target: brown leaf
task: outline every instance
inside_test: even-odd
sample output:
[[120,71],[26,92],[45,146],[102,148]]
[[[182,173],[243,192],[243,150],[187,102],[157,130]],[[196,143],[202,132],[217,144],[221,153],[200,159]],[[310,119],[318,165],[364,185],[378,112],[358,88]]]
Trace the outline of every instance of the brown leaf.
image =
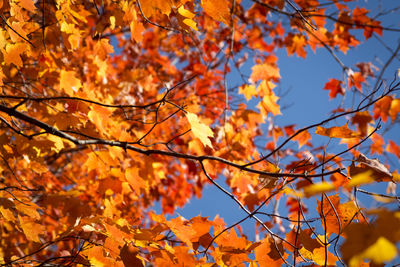
[[352,177],[358,174],[363,173],[369,171],[371,172],[370,176],[375,180],[380,182],[383,181],[392,181],[393,177],[392,175],[386,167],[381,163],[380,163],[378,159],[370,159],[361,153],[360,154],[358,158],[354,161],[360,163],[356,167],[353,163],[350,167],[350,176]]

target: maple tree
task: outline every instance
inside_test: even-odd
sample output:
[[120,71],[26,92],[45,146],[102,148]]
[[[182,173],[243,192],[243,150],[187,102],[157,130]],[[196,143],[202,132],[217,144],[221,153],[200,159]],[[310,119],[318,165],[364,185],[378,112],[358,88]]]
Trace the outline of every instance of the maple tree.
[[[399,255],[400,226],[399,196],[396,192],[400,154],[399,141],[386,134],[398,130],[400,107],[398,73],[396,78],[387,72],[389,65],[399,59],[400,43],[396,47],[386,46],[386,33],[399,34],[400,26],[385,26],[385,17],[399,6],[373,11],[359,1],[341,0],[156,0],[89,1],[55,0],[0,0],[0,58],[0,100],[0,261],[0,265],[43,266],[75,265],[82,266],[273,266],[322,265],[373,266],[392,262]],[[342,77],[328,77],[320,89],[329,91],[326,101],[337,101],[337,106],[324,120],[305,126],[277,123],[275,118],[285,116],[285,108],[280,104],[285,95],[278,89],[281,79],[289,79],[280,73],[277,52],[283,49],[290,56],[304,57],[325,49],[342,72]],[[244,218],[229,226],[222,218],[169,216],[193,198],[200,198],[205,185],[216,187],[241,209]],[[368,61],[349,66],[342,61],[353,49],[375,38],[390,52],[380,68]],[[240,226],[243,221],[254,221],[256,237],[243,232]],[[378,209],[363,203],[366,198],[379,201]],[[155,212],[153,206],[160,200],[162,212]]]

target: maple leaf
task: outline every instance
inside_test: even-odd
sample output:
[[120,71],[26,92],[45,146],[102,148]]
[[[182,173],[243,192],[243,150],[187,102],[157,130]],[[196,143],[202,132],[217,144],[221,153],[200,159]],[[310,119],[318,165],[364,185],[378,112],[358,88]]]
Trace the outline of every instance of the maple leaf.
[[310,133],[306,130],[300,133],[293,138],[293,141],[297,141],[299,145],[299,147],[301,147],[308,144],[311,137]]
[[178,8],[178,13],[183,17],[178,17],[179,22],[180,20],[181,27],[182,25],[187,32],[187,26],[188,26],[194,30],[198,31],[198,29],[195,22],[192,20],[195,16],[195,14],[194,14],[188,10],[185,9],[183,5]]
[[265,80],[267,81],[271,79],[275,79],[276,80],[280,78],[279,69],[271,64],[266,63],[264,64],[259,64],[252,67],[252,73],[250,77],[250,81],[256,82],[260,80]]
[[376,159],[370,159],[361,153],[360,153],[359,157],[354,161],[360,164],[357,166],[353,163],[349,168],[349,175],[353,178],[350,182],[348,186],[353,186],[368,182],[377,181],[392,181],[393,176],[385,166]]
[[209,138],[215,137],[214,136],[213,131],[205,124],[201,122],[197,115],[189,112],[186,112],[186,116],[191,126],[192,131],[195,136],[200,139],[204,146],[209,146],[207,147],[213,148],[213,147]]
[[348,124],[346,123],[345,125],[338,127],[325,128],[320,126],[317,126],[315,133],[319,135],[327,136],[331,138],[352,138],[361,136],[357,133],[353,131],[348,128]]
[[381,117],[384,122],[386,122],[391,108],[391,104],[393,99],[391,96],[385,96],[377,102],[374,106],[374,116],[373,114],[374,119],[378,119],[376,118]]
[[393,122],[394,121],[395,121],[397,117],[398,113],[400,113],[400,99],[396,98],[397,99],[393,99],[390,105],[389,114]]
[[253,85],[244,85],[239,88],[239,93],[244,95],[247,101],[249,101],[252,97],[256,95],[257,93],[256,87]]
[[156,11],[159,11],[164,14],[168,16],[171,12],[171,11],[173,4],[171,0],[141,0],[140,3],[144,14],[148,17],[150,17],[156,14]]
[[7,65],[13,64],[18,67],[22,67],[23,65],[22,58],[21,60],[21,55],[26,52],[27,47],[26,44],[22,43],[19,43],[15,44],[7,44],[6,47],[6,52],[4,55],[4,60]]
[[64,90],[68,95],[74,95],[82,85],[80,81],[76,76],[74,71],[68,71],[62,70],[60,74],[60,88]]
[[205,12],[211,17],[215,20],[220,21],[227,25],[230,25],[230,12],[228,3],[230,3],[226,0],[201,0],[201,4]]
[[277,103],[277,101],[280,99],[272,92],[269,94],[264,96],[262,100],[257,106],[261,111],[261,115],[262,113],[264,117],[267,117],[268,113],[272,113],[273,115],[277,115],[281,114],[280,107]]
[[363,75],[359,72],[354,72],[356,73],[353,73],[349,76],[348,81],[349,88],[353,87],[353,86],[357,88],[361,93],[362,91],[362,83],[365,82],[365,79]]
[[29,10],[31,12],[36,12],[36,8],[33,0],[20,0],[19,2],[19,6],[20,5],[27,10]]
[[341,85],[342,83],[343,82],[336,79],[330,79],[328,83],[326,83],[323,89],[326,90],[330,90],[329,97],[330,95],[330,99],[335,98],[337,95],[338,94],[344,95],[345,91],[343,87]]
[[286,38],[285,41],[287,44],[286,48],[287,48],[288,55],[291,55],[295,53],[299,56],[305,58],[307,54],[304,48],[305,46],[306,48],[306,40],[304,36],[300,34],[296,34],[296,35],[289,34]]
[[348,225],[345,230],[346,240],[341,247],[342,254],[345,261],[347,263],[351,266],[356,266],[366,259],[372,260],[375,264],[381,264],[393,260],[397,255],[397,249],[395,245],[395,241],[399,241],[400,233],[398,227],[400,220],[393,212],[384,210],[377,212],[378,218],[373,222],[367,225],[368,224],[359,223]]
[[372,120],[372,116],[371,116],[368,111],[360,111],[362,112],[357,112],[352,118],[351,122],[353,123],[351,124],[357,124],[362,136],[368,135],[367,134],[367,130],[368,122],[369,124]]
[[43,233],[45,228],[41,225],[35,222],[32,218],[25,216],[19,216],[20,224],[19,224],[23,231],[27,239],[36,242],[40,242],[40,240],[39,235]]

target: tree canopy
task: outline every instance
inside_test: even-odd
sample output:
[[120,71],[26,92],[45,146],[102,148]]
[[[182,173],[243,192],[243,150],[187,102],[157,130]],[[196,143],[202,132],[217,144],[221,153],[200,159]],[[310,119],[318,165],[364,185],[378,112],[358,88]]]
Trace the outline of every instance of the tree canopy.
[[[400,180],[398,171],[400,155],[399,134],[399,73],[393,73],[393,66],[400,62],[400,24],[392,18],[400,8],[396,1],[369,4],[363,1],[341,0],[100,0],[0,0],[0,62],[0,266],[203,266],[375,266],[393,262],[399,254],[400,228],[399,194],[395,187]],[[328,51],[330,65],[335,64],[342,75],[327,78],[320,91],[326,90],[326,98],[313,100],[336,105],[324,119],[305,126],[296,121],[287,123],[280,120],[290,108],[285,101],[288,89],[280,85],[282,80],[291,80],[280,71],[279,54],[283,49],[288,56],[307,59],[309,55]],[[241,214],[242,220],[228,225],[221,216],[185,218],[174,212],[194,198],[201,198],[204,186],[213,186],[232,201],[232,211]],[[347,60],[356,49],[374,39],[390,56],[349,64]],[[254,222],[255,234],[242,231],[241,223]],[[292,90],[303,90],[294,83]]]

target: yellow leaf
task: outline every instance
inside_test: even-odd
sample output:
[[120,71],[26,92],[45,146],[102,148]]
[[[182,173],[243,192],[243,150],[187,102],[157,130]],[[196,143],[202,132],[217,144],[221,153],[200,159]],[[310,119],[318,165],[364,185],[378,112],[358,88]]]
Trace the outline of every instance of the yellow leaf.
[[400,99],[393,99],[393,101],[391,103],[390,107],[389,114],[393,122],[396,118],[398,113],[400,113]]
[[195,30],[199,30],[198,29],[196,25],[196,22],[192,20],[195,16],[195,14],[185,9],[183,5],[179,7],[178,12],[179,13],[177,17],[180,25],[185,31],[188,31],[188,26],[193,29]]
[[62,139],[60,137],[53,135],[48,135],[47,137],[50,141],[54,142],[54,146],[50,148],[52,149],[51,150],[55,151],[57,153],[62,149],[64,148],[64,144]]
[[358,174],[352,177],[352,178],[346,186],[346,187],[350,188],[356,186],[370,183],[374,181],[373,177],[371,176],[372,172],[373,171],[369,170],[368,171],[361,173]]
[[312,260],[317,264],[320,266],[324,266],[326,264],[329,266],[335,266],[337,261],[337,257],[335,257],[332,253],[328,251],[326,257],[325,254],[325,248],[323,247],[319,247],[321,248],[315,248],[313,251],[313,255]]
[[319,126],[317,128],[315,133],[319,135],[327,136],[331,138],[349,138],[360,137],[360,134],[353,131],[348,128],[347,123],[343,126],[337,127],[326,128]]
[[215,20],[220,21],[227,25],[230,25],[230,11],[227,0],[201,0],[201,4],[205,12],[206,13]]
[[350,259],[349,266],[357,266],[364,259],[369,259],[378,264],[382,264],[388,262],[392,260],[396,257],[397,253],[397,249],[395,245],[384,237],[380,236],[375,243],[370,246],[363,252],[354,256]]
[[188,10],[185,9],[183,5],[179,7],[178,10],[179,14],[180,14],[185,17],[190,19],[194,18],[195,14],[194,14]]
[[262,101],[257,106],[260,110],[262,115],[265,117],[263,118],[267,117],[268,114],[271,113],[275,116],[281,114],[280,107],[277,103],[278,99],[279,101],[279,97],[277,97],[271,90],[270,94],[264,96]]
[[300,198],[303,197],[303,193],[299,191],[294,190],[288,187],[284,187],[286,188],[283,188],[282,193],[287,194],[285,195],[291,196],[296,198]]
[[239,88],[239,93],[244,95],[247,101],[249,101],[253,96],[257,94],[257,91],[254,85],[244,85]]
[[335,188],[334,184],[327,182],[319,182],[321,183],[316,183],[308,186],[303,189],[305,196],[308,197],[321,193],[330,191],[335,189]]
[[201,122],[200,121],[197,115],[189,112],[188,113],[187,111],[186,116],[191,126],[192,131],[195,136],[195,137],[199,138],[203,145],[208,146],[213,149],[211,142],[209,138],[214,136],[214,135],[211,129],[205,124]]
[[110,27],[113,31],[115,28],[115,23],[116,21],[115,16],[110,16],[109,21],[110,19]]
[[195,30],[198,31],[198,29],[196,25],[196,21],[195,23],[192,19],[185,19],[184,18],[183,23]]

